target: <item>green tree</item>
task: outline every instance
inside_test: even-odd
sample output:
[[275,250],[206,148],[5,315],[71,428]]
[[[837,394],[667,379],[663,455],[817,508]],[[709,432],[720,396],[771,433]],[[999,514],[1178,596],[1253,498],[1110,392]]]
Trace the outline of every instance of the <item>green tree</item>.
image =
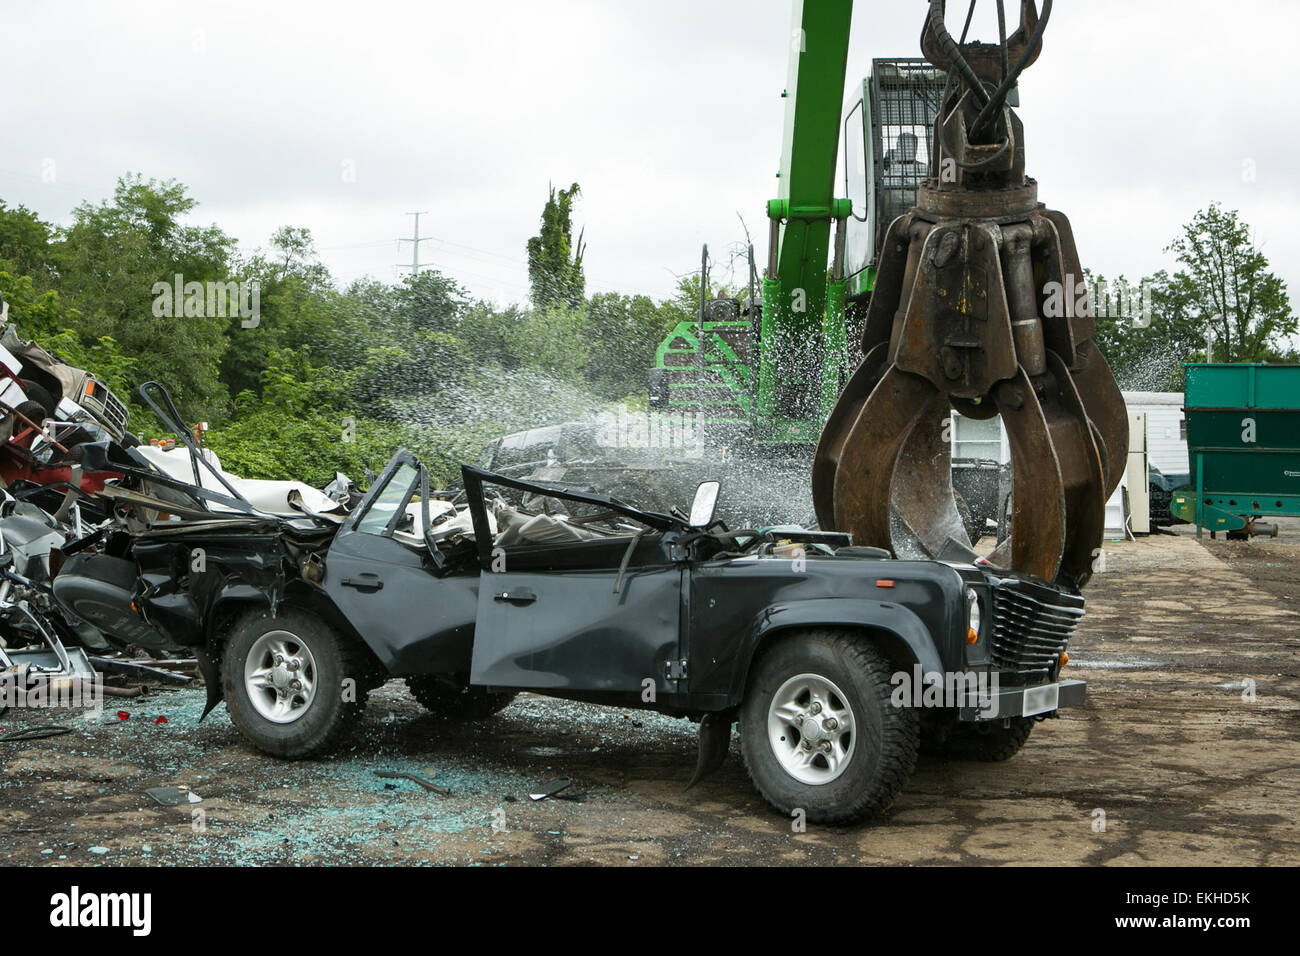
[[646,390],[648,370],[653,366],[658,345],[675,324],[677,312],[662,307],[645,295],[628,296],[615,293],[598,293],[590,299],[586,312],[586,325],[591,352],[583,370],[586,380],[599,397],[617,399]]
[[478,301],[466,308],[462,314],[460,326],[460,334],[470,351],[473,361],[482,366],[495,366],[506,370],[519,369],[527,356],[515,355],[512,342],[517,341],[512,332],[525,318],[525,311],[515,304],[499,309],[489,302]]
[[581,372],[592,354],[592,345],[587,336],[587,318],[584,310],[555,306],[545,309],[534,308],[505,332],[511,351],[522,366],[570,382],[581,381]]
[[57,334],[67,329],[76,329],[81,325],[80,314],[55,290],[38,291],[30,275],[18,275],[5,271],[0,271],[0,298],[9,305],[8,321],[23,337],[40,342],[44,337]]
[[[261,375],[274,351],[285,348],[304,348],[313,361],[322,362],[321,356],[329,355],[334,362],[343,363],[347,359],[336,354],[338,349],[347,347],[348,335],[337,327],[338,310],[333,307],[338,296],[326,267],[319,262],[310,230],[283,225],[272,235],[269,249],[259,249],[239,266],[238,278],[259,284],[259,322],[247,327],[240,317],[230,316],[224,330],[228,346],[221,359],[221,380],[231,394],[238,395],[246,391],[259,392],[262,386]],[[359,349],[351,358],[359,358]]]
[[282,280],[292,276],[296,277],[307,287],[318,290],[329,285],[330,278],[327,268],[319,262],[314,240],[309,229],[303,227],[281,226],[273,235],[271,241],[272,253],[267,265],[273,273],[266,278],[276,277]]
[[414,330],[410,335],[400,339],[376,339],[371,342],[365,361],[353,374],[350,394],[358,409],[365,414],[382,419],[402,418],[401,408],[407,400],[426,398],[456,383],[458,369],[470,367],[465,343],[453,336],[426,330]]
[[582,266],[585,249],[582,231],[574,245],[572,229],[572,210],[574,202],[580,193],[579,185],[575,183],[567,190],[557,190],[552,184],[548,200],[543,209],[539,234],[528,240],[527,251],[532,303],[535,309],[543,311],[557,307],[575,309],[582,305],[585,292],[585,279]]
[[128,407],[132,431],[156,431],[158,425],[152,415],[139,401],[134,389],[141,380],[137,359],[129,354],[120,343],[107,334],[94,340],[78,332],[82,322],[80,314],[53,290],[38,293],[30,276],[15,276],[0,270],[0,296],[9,306],[8,321],[21,337],[32,340],[71,366],[89,371],[108,386]]
[[82,316],[77,331],[88,342],[111,336],[137,361],[140,380],[154,378],[169,384],[180,411],[191,419],[220,419],[228,409],[229,394],[219,378],[219,363],[227,345],[225,333],[229,319],[209,316],[187,317],[173,304],[172,315],[156,314],[154,286],[160,282],[171,285],[178,274],[186,282],[226,281],[235,240],[215,226],[185,225],[180,221],[198,205],[176,181],[145,180],[133,173],[120,178],[112,198],[97,205],[82,202],[73,212],[73,224],[63,231],[55,253],[60,290]]
[[1228,362],[1258,362],[1276,358],[1286,346],[1285,337],[1296,334],[1299,320],[1292,312],[1284,282],[1270,271],[1265,255],[1251,239],[1249,226],[1241,220],[1236,210],[1225,211],[1218,203],[1199,211],[1166,250],[1174,252],[1184,268],[1169,280],[1168,291],[1180,299],[1197,318],[1202,339],[1213,338],[1213,359]]
[[49,244],[53,234],[52,227],[37,217],[35,213],[20,205],[10,208],[0,199],[0,268],[15,275],[43,276],[47,272],[49,260]]
[[454,281],[435,269],[427,268],[418,274],[406,277],[395,292],[395,304],[398,311],[412,328],[457,335],[462,314],[469,304],[468,293]]
[[1116,293],[1126,283],[1122,276],[1112,282],[1090,273],[1087,277],[1096,319],[1095,338],[1122,389],[1182,390],[1184,362],[1205,361],[1209,344],[1213,342],[1213,360],[1229,362],[1295,361],[1295,354],[1285,339],[1298,331],[1284,283],[1268,269],[1267,260],[1250,238],[1249,229],[1236,211],[1225,211],[1216,203],[1197,213],[1167,250],[1176,253],[1182,268],[1172,274],[1163,269],[1139,284],[1149,286],[1150,315],[1119,314]]
[[[1203,359],[1205,341],[1195,302],[1195,290],[1189,277],[1181,274],[1173,276],[1162,270],[1133,287],[1121,276],[1113,281],[1086,271],[1096,322],[1094,341],[1106,357],[1117,383],[1125,390],[1178,391],[1183,388],[1183,362]],[[1120,310],[1121,289],[1130,289],[1126,310]],[[1143,311],[1147,302],[1150,307],[1149,315]],[[1148,289],[1145,301],[1141,289]]]

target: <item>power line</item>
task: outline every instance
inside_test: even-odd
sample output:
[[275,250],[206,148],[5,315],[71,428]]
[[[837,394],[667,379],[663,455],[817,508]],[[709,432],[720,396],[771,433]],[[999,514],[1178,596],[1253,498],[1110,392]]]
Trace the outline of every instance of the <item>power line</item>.
[[323,247],[318,247],[317,252],[333,251],[356,248],[385,246],[390,245],[395,241],[400,242],[405,240],[398,240],[386,239],[369,242],[350,243]]
[[[490,266],[496,266],[500,264],[527,265],[526,258],[501,253],[431,235],[419,236],[418,232],[412,237],[399,237],[396,242],[433,241],[446,248],[439,250],[445,255],[465,258]],[[605,278],[587,275],[587,284],[590,288],[619,293],[640,287],[641,282],[631,282],[614,285]],[[394,240],[380,240],[372,242],[349,243],[319,248],[321,252],[386,245]],[[521,289],[526,287],[516,281],[495,279],[456,268],[457,273],[493,281],[502,282]],[[414,256],[411,262],[395,264],[394,268],[412,270],[431,267],[428,265],[418,265],[418,260]],[[406,213],[413,216],[428,215],[427,210],[419,213]],[[680,275],[697,274],[697,269]]]

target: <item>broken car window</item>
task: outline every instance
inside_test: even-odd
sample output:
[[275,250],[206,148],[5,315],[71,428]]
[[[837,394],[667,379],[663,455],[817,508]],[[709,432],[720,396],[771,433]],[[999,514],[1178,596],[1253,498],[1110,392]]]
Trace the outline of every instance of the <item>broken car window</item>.
[[410,530],[402,525],[414,519],[406,511],[407,506],[412,500],[419,471],[411,465],[404,463],[396,470],[370,508],[357,525],[356,531],[377,535],[391,535],[394,530]]

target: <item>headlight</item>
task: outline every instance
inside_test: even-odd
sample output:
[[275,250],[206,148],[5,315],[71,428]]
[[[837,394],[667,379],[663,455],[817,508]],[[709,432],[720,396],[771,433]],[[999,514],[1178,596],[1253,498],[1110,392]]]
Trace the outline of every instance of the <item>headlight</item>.
[[973,589],[968,587],[965,591],[968,605],[968,617],[967,644],[974,644],[978,641],[981,623],[981,610],[977,594]]

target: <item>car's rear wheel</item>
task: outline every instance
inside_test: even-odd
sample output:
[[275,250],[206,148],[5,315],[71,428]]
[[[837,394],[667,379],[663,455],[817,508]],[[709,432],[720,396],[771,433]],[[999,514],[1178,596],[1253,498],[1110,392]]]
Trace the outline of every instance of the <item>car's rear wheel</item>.
[[229,630],[223,653],[222,680],[232,722],[255,747],[276,756],[295,760],[325,752],[338,743],[360,719],[369,690],[361,653],[352,641],[306,611],[283,607],[274,618],[264,609],[246,614]]
[[42,418],[54,417],[58,405],[47,388],[31,380],[21,379],[20,384],[26,395],[29,403],[35,403],[37,414],[33,414],[29,411],[23,411],[26,416],[35,420],[39,424]]
[[914,709],[895,707],[891,701],[891,665],[887,659],[861,635],[827,630],[810,630],[784,637],[756,662],[739,715],[744,760],[755,787],[776,809],[791,816],[801,809],[810,823],[851,824],[888,809],[916,766],[920,722]]
[[408,688],[419,703],[433,714],[448,720],[465,720],[482,719],[493,715],[508,706],[518,694],[514,692],[490,692],[484,688],[471,686],[465,681],[440,675],[422,675],[405,678]]

